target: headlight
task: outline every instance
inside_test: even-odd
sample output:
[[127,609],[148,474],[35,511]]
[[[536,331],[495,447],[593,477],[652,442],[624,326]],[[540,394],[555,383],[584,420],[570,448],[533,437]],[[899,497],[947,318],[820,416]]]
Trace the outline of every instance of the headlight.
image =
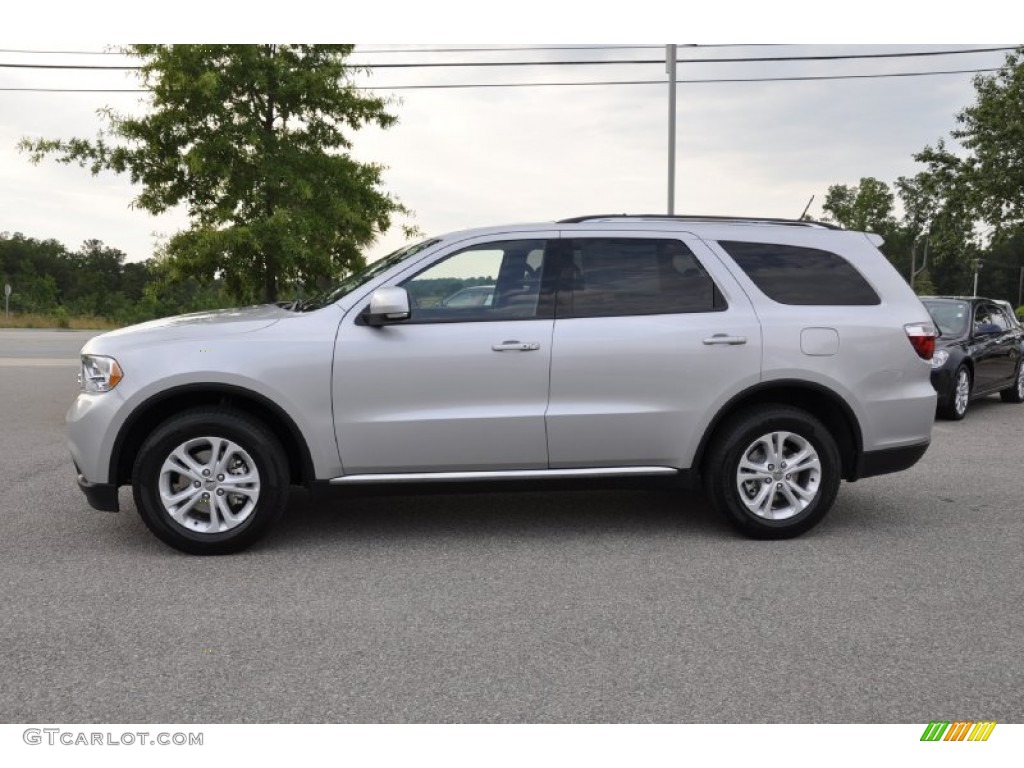
[[945,364],[949,357],[948,351],[944,350],[939,350],[935,352],[930,361],[932,370],[940,368]]
[[94,355],[81,355],[82,368],[79,377],[80,389],[84,392],[106,392],[112,390],[123,379],[123,372],[117,361],[110,357]]

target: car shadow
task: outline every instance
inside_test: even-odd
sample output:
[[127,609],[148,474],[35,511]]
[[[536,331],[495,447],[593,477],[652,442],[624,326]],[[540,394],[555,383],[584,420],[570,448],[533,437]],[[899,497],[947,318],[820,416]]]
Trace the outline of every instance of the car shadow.
[[675,534],[729,539],[734,536],[699,493],[660,490],[545,491],[366,495],[347,493],[313,499],[304,489],[295,488],[286,513],[260,547],[278,548],[308,541],[386,539],[395,540],[480,537],[504,537],[600,535],[654,535]]

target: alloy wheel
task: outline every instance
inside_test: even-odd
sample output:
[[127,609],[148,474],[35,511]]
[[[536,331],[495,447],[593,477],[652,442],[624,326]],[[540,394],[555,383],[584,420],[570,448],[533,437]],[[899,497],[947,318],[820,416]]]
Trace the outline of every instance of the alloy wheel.
[[736,483],[741,501],[752,514],[768,520],[784,520],[798,514],[813,502],[818,493],[822,472],[821,461],[813,445],[805,438],[792,432],[776,431],[758,437],[743,451],[736,473]]
[[[968,406],[970,391],[970,380],[969,375],[966,369],[961,368],[957,374],[954,396],[954,407],[957,415],[963,415],[966,411]],[[1019,382],[1017,386],[1022,386]]]
[[191,439],[177,446],[165,459],[160,470],[158,485],[159,498],[165,512],[178,524],[197,533],[216,534],[236,528],[250,517],[260,497],[260,476],[255,462],[247,451],[231,440],[213,436],[204,436]]

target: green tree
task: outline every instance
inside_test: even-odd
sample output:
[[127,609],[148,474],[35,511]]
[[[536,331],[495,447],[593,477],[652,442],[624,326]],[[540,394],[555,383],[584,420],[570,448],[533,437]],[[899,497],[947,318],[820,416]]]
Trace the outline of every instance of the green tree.
[[977,101],[957,115],[958,127],[951,134],[967,151],[960,170],[972,194],[972,204],[979,218],[994,227],[996,240],[1008,228],[1024,226],[1024,115],[1024,47],[1007,56],[1005,64],[994,75],[977,75],[974,80]]
[[[981,249],[975,230],[976,217],[971,204],[971,195],[964,178],[964,161],[940,140],[935,147],[928,147],[913,156],[916,161],[925,165],[925,169],[912,177],[900,177],[895,184],[904,210],[904,223],[918,241],[927,246],[929,274],[937,292],[944,294],[968,294],[972,288],[973,260],[978,257]],[[921,254],[925,253],[925,247],[918,247]],[[917,261],[920,268],[921,257]]]
[[132,45],[125,50],[141,59],[141,80],[151,91],[151,110],[142,117],[124,116],[108,108],[101,111],[107,125],[94,140],[23,140],[21,146],[36,163],[49,154],[62,163],[75,163],[96,173],[106,170],[127,174],[143,188],[134,203],[154,215],[184,204],[191,219],[190,228],[171,237],[164,253],[170,272],[178,279],[193,277],[208,283],[219,277],[234,299],[276,301],[282,285],[303,285],[310,289],[362,264],[361,249],[390,227],[393,215],[406,212],[400,203],[381,189],[382,165],[358,162],[350,156],[350,133],[370,123],[386,128],[396,123],[384,100],[364,95],[352,86],[352,69],[346,62],[352,45]]
[[909,279],[912,263],[911,252],[915,245],[915,233],[900,223],[895,216],[894,208],[895,196],[888,184],[873,177],[863,177],[856,186],[837,184],[829,187],[822,207],[826,214],[826,219],[851,230],[873,232],[882,236],[884,240],[881,250],[899,271]]
[[[899,179],[896,184],[906,213],[906,222],[929,237],[929,267],[934,283],[942,293],[967,293],[973,288],[973,261],[979,257],[986,266],[979,274],[979,291],[990,296],[1018,296],[1020,256],[1011,244],[1017,243],[1024,228],[1024,98],[1024,47],[1008,56],[1003,67],[992,75],[979,75],[974,79],[975,103],[957,114],[958,127],[950,133],[958,146],[948,147],[942,139],[913,156],[925,169],[913,177]],[[985,243],[979,235],[979,225],[988,225]]]
[[937,295],[937,290],[931,278],[930,273],[926,267],[916,276],[914,283],[914,289],[917,294],[923,296]]
[[68,254],[63,245],[54,240],[42,241],[27,237],[20,233],[11,234],[4,232],[0,234],[0,284],[10,283],[13,289],[10,299],[10,309],[14,312],[49,312],[58,303],[59,299],[72,283],[71,267]]
[[893,212],[894,196],[887,184],[872,177],[861,178],[857,187],[838,184],[829,187],[823,207],[828,219],[848,229],[875,232],[883,236],[896,228],[896,220]]

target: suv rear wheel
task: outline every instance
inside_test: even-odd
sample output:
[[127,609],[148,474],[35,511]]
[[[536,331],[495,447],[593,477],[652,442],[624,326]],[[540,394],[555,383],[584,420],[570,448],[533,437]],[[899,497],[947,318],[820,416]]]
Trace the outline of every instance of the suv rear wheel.
[[289,486],[289,471],[280,443],[265,425],[243,413],[223,408],[198,408],[181,413],[158,427],[143,444],[136,459],[133,471],[133,489],[136,505],[143,520],[153,533],[170,546],[191,554],[224,554],[241,550],[259,539],[280,516],[287,502]]
[[840,483],[840,460],[835,441],[822,423],[805,411],[784,405],[769,405],[743,411],[734,416],[719,429],[707,458],[705,489],[713,505],[730,523],[750,537],[765,539],[779,539],[797,536],[819,523],[834,503]]

